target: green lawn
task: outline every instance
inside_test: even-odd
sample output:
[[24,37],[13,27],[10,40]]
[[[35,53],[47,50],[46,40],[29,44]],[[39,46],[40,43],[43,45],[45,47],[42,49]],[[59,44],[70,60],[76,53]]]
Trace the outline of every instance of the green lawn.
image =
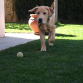
[[[46,39],[47,51],[45,52],[41,52],[39,51],[41,46],[40,41],[41,40],[37,40],[13,47],[10,48],[2,51],[0,53],[0,83],[83,83],[83,25],[69,24],[58,24],[56,30],[56,39],[54,43],[54,46],[52,47],[48,45],[47,36]],[[16,57],[17,52],[19,52],[20,51],[24,53],[24,57]],[[26,26],[28,26],[27,24]]]
[[32,31],[28,24],[29,23],[5,23],[5,28],[6,26],[5,32],[8,33],[31,33]]

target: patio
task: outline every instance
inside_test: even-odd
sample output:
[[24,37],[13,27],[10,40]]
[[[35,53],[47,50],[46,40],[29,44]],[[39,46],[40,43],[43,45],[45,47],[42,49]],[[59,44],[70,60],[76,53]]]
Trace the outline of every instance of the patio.
[[32,34],[34,33],[29,34],[23,33],[5,33],[5,37],[0,38],[0,51],[8,48],[11,47],[21,44],[22,44],[35,40],[39,39],[39,36],[37,35]]

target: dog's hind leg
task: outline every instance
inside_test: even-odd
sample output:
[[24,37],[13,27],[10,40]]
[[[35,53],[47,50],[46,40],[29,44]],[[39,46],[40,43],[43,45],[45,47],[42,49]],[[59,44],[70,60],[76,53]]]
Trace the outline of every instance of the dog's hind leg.
[[53,46],[53,42],[55,41],[55,29],[53,29],[53,31],[49,33],[48,40],[49,45],[52,46]]

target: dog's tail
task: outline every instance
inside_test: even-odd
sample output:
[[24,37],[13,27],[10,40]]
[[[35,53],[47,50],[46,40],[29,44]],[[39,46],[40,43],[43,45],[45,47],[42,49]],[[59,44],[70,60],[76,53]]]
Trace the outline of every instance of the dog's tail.
[[55,2],[54,0],[51,6],[51,8],[54,8],[54,2]]

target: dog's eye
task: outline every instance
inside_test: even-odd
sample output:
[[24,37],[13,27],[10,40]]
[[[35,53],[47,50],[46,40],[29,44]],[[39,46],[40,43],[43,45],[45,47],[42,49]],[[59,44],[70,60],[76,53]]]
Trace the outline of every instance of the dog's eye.
[[37,12],[38,16],[40,13],[41,12]]
[[42,13],[45,15],[46,15],[46,12]]

